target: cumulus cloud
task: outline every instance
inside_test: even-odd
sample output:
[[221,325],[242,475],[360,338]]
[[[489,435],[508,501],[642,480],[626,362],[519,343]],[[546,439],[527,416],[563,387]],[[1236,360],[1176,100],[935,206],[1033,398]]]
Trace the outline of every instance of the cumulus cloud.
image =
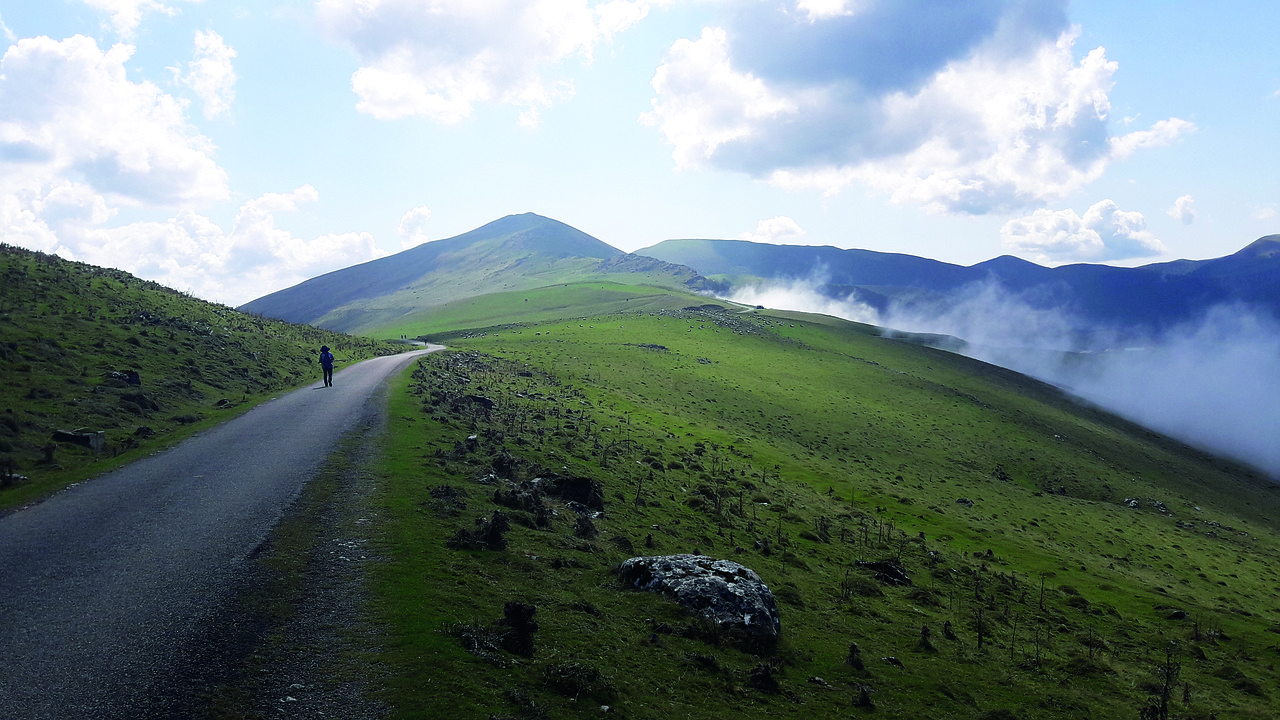
[[213,160],[214,145],[187,123],[184,103],[148,82],[129,82],[124,65],[134,52],[133,46],[118,44],[103,53],[92,38],[77,36],[58,42],[45,37],[23,39],[9,48],[0,61],[0,192],[18,197],[20,202],[31,203],[43,198],[51,187],[68,180],[85,186],[113,203],[175,205],[214,201],[228,197],[226,172]]
[[609,0],[589,7],[585,0],[437,0],[428,3],[417,0],[320,0],[317,6],[318,19],[331,35],[352,46],[361,58],[361,66],[352,76],[352,88],[358,97],[357,110],[381,119],[421,116],[442,123],[456,123],[468,117],[476,103],[493,102],[519,107],[522,125],[537,125],[539,110],[573,94],[572,82],[548,77],[559,63],[573,57],[589,64],[596,46],[641,20],[652,6],[665,4],[673,0]]
[[1015,253],[1032,256],[1039,262],[1101,261],[1154,256],[1167,252],[1166,247],[1146,229],[1146,221],[1141,213],[1121,211],[1113,200],[1103,200],[1090,207],[1082,217],[1071,209],[1056,211],[1041,209],[1028,216],[1008,221],[1000,230],[1003,246]]
[[[178,13],[177,9],[156,0],[83,0],[86,4],[106,14],[111,28],[121,37],[125,39],[132,39],[145,13],[156,12],[171,16]],[[188,0],[197,2],[201,0]]]
[[409,249],[429,240],[426,230],[426,222],[431,216],[431,210],[425,206],[419,206],[410,210],[403,215],[398,227],[398,233],[401,239],[401,249]]
[[738,72],[730,65],[728,33],[721,28],[706,28],[697,41],[682,39],[674,44],[652,82],[660,98],[653,103],[654,110],[641,116],[642,123],[660,126],[668,141],[674,145],[674,158],[678,167],[697,167],[713,157],[722,145],[751,138],[761,132],[760,123],[774,118],[794,115],[797,109],[796,103],[769,90],[763,81],[749,73]]
[[747,240],[753,242],[766,243],[785,242],[803,237],[806,233],[792,218],[785,216],[779,216],[759,221],[756,232],[745,232],[740,235],[740,239]]
[[1073,49],[1080,30],[1067,25],[1064,2],[1043,0],[928,5],[913,1],[865,0],[853,4],[825,0],[794,5],[744,4],[724,27],[705,28],[698,39],[675,42],[652,80],[656,96],[642,121],[658,127],[672,147],[677,167],[706,166],[746,173],[792,189],[816,189],[830,195],[857,181],[884,192],[897,202],[917,204],[931,211],[975,214],[1031,208],[1079,189],[1102,175],[1110,163],[1138,150],[1168,143],[1193,129],[1193,124],[1175,118],[1114,138],[1108,132],[1109,95],[1118,66],[1098,47],[1076,62]]
[[234,98],[234,88],[237,78],[231,61],[237,56],[236,51],[228,46],[219,34],[211,30],[207,32],[196,30],[194,38],[194,59],[189,63],[185,74],[179,69],[173,69],[177,81],[193,90],[203,103],[203,113],[206,118],[215,118],[229,110]]
[[1185,195],[1178,198],[1171,207],[1167,210],[1167,214],[1171,217],[1185,225],[1191,225],[1195,220],[1197,215],[1194,205],[1194,198],[1190,195]]
[[326,234],[308,241],[276,226],[276,215],[296,210],[300,204],[318,201],[318,192],[308,184],[288,193],[268,193],[243,203],[228,233],[207,217],[186,210],[163,222],[138,222],[114,228],[99,227],[114,213],[87,187],[64,183],[25,213],[0,199],[0,232],[6,242],[14,242],[85,262],[119,268],[206,299],[236,305],[324,273],[384,256],[369,233]]

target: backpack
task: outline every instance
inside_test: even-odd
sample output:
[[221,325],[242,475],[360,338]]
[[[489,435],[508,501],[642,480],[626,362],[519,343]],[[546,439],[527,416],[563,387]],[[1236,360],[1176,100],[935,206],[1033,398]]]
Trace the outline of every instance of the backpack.
[[323,365],[333,365],[334,357],[332,353],[326,351],[320,355],[320,363]]

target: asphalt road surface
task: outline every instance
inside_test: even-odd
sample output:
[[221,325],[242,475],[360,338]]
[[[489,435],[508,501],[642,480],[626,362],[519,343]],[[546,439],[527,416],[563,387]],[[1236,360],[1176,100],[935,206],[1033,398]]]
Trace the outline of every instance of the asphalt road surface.
[[0,718],[181,718],[190,707],[192,688],[216,661],[221,644],[237,636],[226,606],[251,578],[250,559],[343,434],[380,411],[375,392],[389,376],[429,349],[361,362],[335,373],[334,387],[324,388],[320,382],[271,401],[170,449],[64,491],[39,504],[0,518]]

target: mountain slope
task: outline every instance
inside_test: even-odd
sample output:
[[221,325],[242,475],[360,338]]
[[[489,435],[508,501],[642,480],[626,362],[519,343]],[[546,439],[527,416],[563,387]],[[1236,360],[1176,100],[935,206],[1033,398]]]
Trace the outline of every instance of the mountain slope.
[[636,258],[566,224],[530,213],[508,216],[461,235],[423,244],[398,254],[323,275],[247,303],[240,310],[343,331],[360,331],[389,324],[402,317],[461,298],[600,277],[626,277],[629,283],[646,282],[674,287],[698,283],[693,271],[650,258]]
[[[120,271],[68,261],[49,255],[0,244],[0,508],[16,506],[129,459],[142,456],[216,422],[220,422],[269,397],[318,378],[316,355],[322,343],[331,346],[340,364],[398,351],[390,344],[246,315],[225,306],[209,303]],[[78,429],[102,436],[97,452],[54,433]],[[6,470],[25,479],[10,480]]]
[[[405,716],[598,718],[601,704],[628,718],[788,717],[1017,718],[1132,718],[1161,701],[1161,663],[1179,663],[1189,702],[1172,686],[1177,718],[1277,717],[1274,586],[1280,494],[1267,478],[1073,401],[1048,385],[968,358],[886,339],[874,328],[797,313],[697,309],[624,313],[459,332],[392,397],[390,442],[377,516],[385,522],[374,591],[393,637],[381,658],[391,669],[387,698]],[[635,590],[610,570],[631,556],[697,553],[741,563],[761,575],[780,605],[783,639],[774,646],[739,641],[661,596]],[[504,612],[516,602],[536,611],[532,649],[522,655],[500,642]],[[547,489],[562,479],[594,484],[601,508]],[[499,543],[466,545],[479,528],[506,527]],[[883,572],[897,563],[909,578],[903,587]]]

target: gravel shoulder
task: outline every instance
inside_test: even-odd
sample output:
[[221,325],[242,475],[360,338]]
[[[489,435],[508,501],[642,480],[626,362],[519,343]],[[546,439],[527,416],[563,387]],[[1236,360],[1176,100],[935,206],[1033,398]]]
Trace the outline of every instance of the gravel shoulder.
[[363,419],[358,428],[349,433],[282,519],[255,560],[257,581],[236,596],[221,623],[223,636],[238,625],[250,628],[243,642],[231,644],[236,656],[223,658],[226,672],[204,679],[204,689],[191,708],[193,718],[338,718],[356,720],[387,717],[389,709],[373,697],[379,682],[373,657],[384,638],[383,629],[372,624],[362,607],[368,598],[365,569],[376,560],[367,551],[369,537],[377,521],[368,504],[377,482],[371,471],[385,415],[380,413]]

